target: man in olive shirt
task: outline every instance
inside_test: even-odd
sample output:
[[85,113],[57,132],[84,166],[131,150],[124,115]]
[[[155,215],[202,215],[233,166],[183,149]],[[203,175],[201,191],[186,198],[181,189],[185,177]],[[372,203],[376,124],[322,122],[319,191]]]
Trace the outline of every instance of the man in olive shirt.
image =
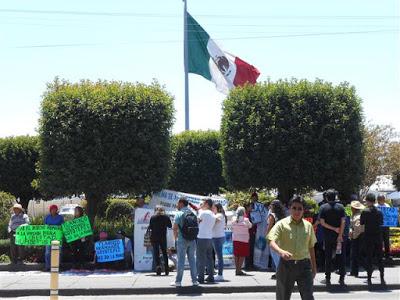
[[298,196],[294,196],[291,200],[289,205],[290,211],[290,216],[283,219],[276,223],[268,235],[269,246],[279,254],[281,258],[276,275],[277,282],[276,295],[276,300],[286,300],[290,299],[295,282],[297,282],[298,287],[302,300],[313,300],[313,282],[316,272],[316,264],[314,248],[316,239],[312,224],[307,221],[303,220],[303,216],[305,203],[302,197]]

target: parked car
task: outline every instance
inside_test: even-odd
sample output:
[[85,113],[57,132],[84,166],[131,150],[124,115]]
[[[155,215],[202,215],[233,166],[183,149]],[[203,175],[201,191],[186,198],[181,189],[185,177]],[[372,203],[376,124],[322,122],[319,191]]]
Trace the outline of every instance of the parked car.
[[60,207],[59,214],[64,216],[64,220],[70,220],[74,218],[74,211],[77,206],[80,206],[77,204],[66,204]]

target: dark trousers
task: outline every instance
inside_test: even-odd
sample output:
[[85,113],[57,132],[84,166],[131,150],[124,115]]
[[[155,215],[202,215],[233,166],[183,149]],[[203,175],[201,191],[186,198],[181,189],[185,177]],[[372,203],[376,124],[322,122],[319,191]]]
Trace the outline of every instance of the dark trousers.
[[10,247],[11,261],[14,265],[15,264],[19,262],[23,262],[25,255],[24,247],[15,244],[15,232],[11,232],[10,235]]
[[373,261],[375,257],[377,261],[377,265],[380,272],[381,277],[385,276],[384,275],[384,269],[382,257],[383,257],[382,244],[382,240],[378,238],[374,240],[370,239],[365,241],[365,246],[367,250],[366,253],[366,263],[368,279],[372,277],[373,269]]
[[[335,253],[337,244],[336,240],[332,241],[327,240],[324,242],[325,254],[325,273],[326,279],[330,280],[331,276],[332,269],[333,255]],[[346,248],[345,241],[344,243],[343,241],[342,246],[341,254],[336,254],[336,262],[339,269],[340,279],[344,278],[346,273],[345,265],[346,255]]]
[[198,281],[200,282],[204,281],[205,268],[206,269],[207,267],[208,275],[208,279],[210,280],[214,280],[214,264],[212,256],[213,250],[213,246],[212,239],[204,239],[198,238],[197,240],[197,244],[196,257],[197,261]]
[[351,275],[358,276],[359,270],[360,265],[364,265],[360,262],[362,262],[361,252],[360,250],[362,245],[362,241],[360,237],[351,240]]
[[254,234],[250,234],[249,243],[250,248],[250,252],[249,256],[245,258],[245,269],[252,268],[254,267],[254,251],[256,235]]
[[384,254],[385,258],[388,258],[390,255],[390,238],[389,227],[381,227],[382,236],[383,240],[384,248]]
[[77,241],[72,242],[71,246],[72,250],[72,257],[73,265],[75,268],[78,267],[83,267],[85,260],[86,252],[85,254],[86,248],[86,242],[82,242],[81,240],[77,240]]
[[168,262],[167,249],[167,245],[166,241],[152,241],[153,251],[153,258],[155,263],[155,267],[161,266],[160,255],[160,249],[161,249],[164,262],[165,272],[168,272]]
[[276,300],[289,300],[291,296],[295,282],[296,282],[301,296],[301,300],[313,300],[313,278],[312,274],[311,261],[307,259],[300,261],[286,261],[281,258],[279,265],[277,269],[276,277],[277,281],[276,290]]

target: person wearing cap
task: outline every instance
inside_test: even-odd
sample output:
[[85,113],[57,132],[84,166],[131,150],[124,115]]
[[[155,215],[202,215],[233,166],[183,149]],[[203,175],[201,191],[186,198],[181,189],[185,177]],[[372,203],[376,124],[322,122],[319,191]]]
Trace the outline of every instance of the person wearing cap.
[[361,259],[360,255],[360,251],[362,238],[364,231],[364,225],[360,224],[361,211],[366,207],[358,201],[352,201],[351,204],[352,215],[351,219],[349,236],[351,240],[351,271],[350,275],[358,278],[359,267]]
[[[70,244],[71,246],[72,253],[73,269],[79,269],[83,268],[85,260],[85,258],[87,254],[87,248],[88,240],[87,236],[82,238],[74,241]],[[84,210],[81,206],[77,206],[74,210],[74,219],[80,218],[85,215],[84,214]]]
[[360,224],[365,226],[365,231],[364,243],[366,251],[366,257],[367,273],[368,277],[367,282],[370,287],[372,285],[372,281],[371,281],[373,269],[372,264],[374,258],[376,258],[378,266],[380,273],[381,284],[385,286],[384,273],[384,268],[382,258],[383,254],[382,249],[382,236],[381,227],[383,224],[383,215],[381,211],[377,209],[374,205],[376,200],[375,195],[370,193],[366,197],[365,201],[367,208],[362,211],[360,218]]
[[[64,217],[58,213],[58,206],[53,204],[54,205],[50,205],[49,210],[50,213],[45,217],[44,222],[45,225],[61,226],[64,222]],[[51,245],[45,246],[45,270],[48,271],[50,270],[50,266],[51,246],[49,246]],[[61,246],[60,248],[60,257],[61,255]]]
[[14,204],[12,208],[13,213],[12,214],[8,226],[8,232],[10,236],[10,244],[11,264],[17,264],[23,263],[24,255],[24,248],[21,246],[15,244],[15,237],[16,229],[20,226],[29,224],[30,222],[28,215],[24,213],[23,207],[19,204]]
[[[390,227],[382,226],[381,227],[382,236],[384,248],[384,256],[386,260],[391,260],[390,253]],[[377,198],[377,203],[374,205],[379,209],[387,207],[391,206],[386,202],[386,198],[384,194],[379,194]]]

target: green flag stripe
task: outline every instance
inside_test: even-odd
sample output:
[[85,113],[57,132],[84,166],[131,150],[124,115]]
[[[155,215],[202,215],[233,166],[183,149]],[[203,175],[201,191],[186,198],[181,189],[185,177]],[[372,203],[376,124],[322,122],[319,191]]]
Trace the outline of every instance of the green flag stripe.
[[209,80],[212,78],[210,73],[209,66],[209,62],[210,56],[208,52],[207,45],[208,41],[210,37],[207,33],[196,21],[188,12],[187,14],[188,46],[188,73],[194,73],[200,75]]

